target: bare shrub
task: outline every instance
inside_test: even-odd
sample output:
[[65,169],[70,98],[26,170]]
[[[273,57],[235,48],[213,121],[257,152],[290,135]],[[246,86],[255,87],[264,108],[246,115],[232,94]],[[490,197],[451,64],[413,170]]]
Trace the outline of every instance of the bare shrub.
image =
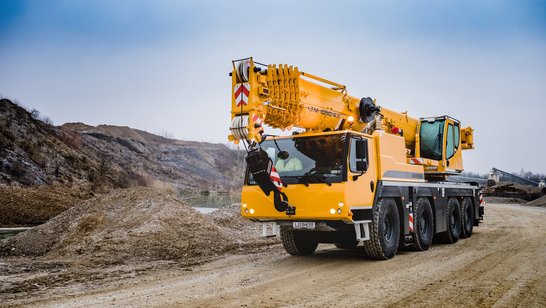
[[127,188],[135,186],[142,186],[146,187],[151,185],[149,181],[146,177],[139,173],[132,170],[127,170],[129,171],[120,172],[119,176],[118,177],[117,183],[120,188]]
[[53,126],[54,124],[50,117],[46,116],[41,116],[39,120],[46,124],[46,125]]
[[63,143],[72,148],[79,149],[81,148],[83,144],[83,140],[81,136],[78,132],[70,131],[62,131],[61,133],[56,136],[63,142]]

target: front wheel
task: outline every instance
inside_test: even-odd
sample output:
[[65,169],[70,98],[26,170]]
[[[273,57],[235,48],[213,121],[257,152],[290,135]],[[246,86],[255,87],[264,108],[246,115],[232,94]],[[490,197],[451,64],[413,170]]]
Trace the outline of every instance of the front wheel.
[[310,238],[308,232],[304,231],[296,231],[289,227],[281,226],[281,231],[280,233],[283,246],[288,253],[292,255],[302,256],[309,255],[313,254],[318,246],[318,242]]
[[400,235],[400,223],[398,210],[394,199],[384,198],[378,201],[373,210],[373,219],[370,228],[370,239],[363,242],[366,254],[371,258],[381,260],[391,259],[396,254],[398,247]]

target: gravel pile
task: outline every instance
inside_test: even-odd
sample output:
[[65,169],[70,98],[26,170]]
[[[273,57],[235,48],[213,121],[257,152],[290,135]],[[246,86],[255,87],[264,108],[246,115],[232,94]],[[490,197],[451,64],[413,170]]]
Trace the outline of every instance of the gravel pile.
[[506,197],[484,197],[484,201],[487,203],[491,203],[510,204],[522,204],[528,202],[525,200],[520,198]]
[[502,182],[498,184],[490,187],[483,188],[483,192],[484,196],[493,197],[516,198],[523,199],[527,201],[531,201],[546,195],[546,187],[537,187],[508,182]]
[[277,238],[261,238],[262,230],[262,225],[259,223],[255,223],[243,218],[240,212],[240,204],[232,204],[221,208],[207,215],[211,218],[213,223],[217,226],[225,236],[235,240],[237,245],[246,247],[251,246],[258,246],[278,242]]
[[546,195],[542,197],[529,202],[524,205],[528,206],[531,206],[546,207]]
[[204,215],[166,193],[146,188],[132,188],[121,190],[83,202],[58,215],[46,223],[0,243],[0,256],[44,256],[54,258],[64,257],[79,258],[96,263],[115,264],[143,260],[185,260],[189,261],[221,254],[227,251],[243,247],[271,243],[275,239],[259,239],[259,225],[242,219],[239,213],[239,207],[234,205],[223,208],[211,214]]

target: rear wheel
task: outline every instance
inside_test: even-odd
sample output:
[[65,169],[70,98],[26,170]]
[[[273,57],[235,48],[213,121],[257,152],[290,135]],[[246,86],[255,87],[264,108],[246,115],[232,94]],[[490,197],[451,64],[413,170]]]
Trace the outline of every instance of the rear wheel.
[[414,240],[412,247],[415,250],[420,251],[424,251],[429,249],[432,243],[433,235],[433,214],[431,205],[427,197],[418,199],[414,208],[414,229],[415,233]]
[[459,240],[461,226],[460,211],[460,206],[458,201],[454,196],[448,200],[445,219],[446,219],[447,231],[440,234],[440,239],[442,242],[450,244],[455,243]]
[[301,256],[313,254],[316,249],[318,245],[318,242],[310,238],[309,234],[305,231],[296,231],[289,227],[281,226],[281,231],[280,233],[282,242],[285,249],[289,254]]
[[393,199],[383,198],[378,201],[373,210],[373,219],[370,228],[370,239],[363,242],[365,252],[370,258],[384,260],[392,258],[397,252],[400,235],[400,225],[398,209],[394,200]]
[[461,205],[461,232],[460,237],[463,238],[468,238],[472,235],[474,222],[474,213],[473,206],[471,198],[465,197]]

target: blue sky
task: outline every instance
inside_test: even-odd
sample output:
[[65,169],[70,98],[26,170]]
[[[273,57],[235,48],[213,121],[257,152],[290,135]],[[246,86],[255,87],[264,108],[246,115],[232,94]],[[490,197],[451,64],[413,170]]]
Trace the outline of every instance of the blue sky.
[[264,63],[286,63],[298,66],[303,70],[347,85],[351,95],[376,97],[379,103],[391,109],[405,111],[416,117],[449,114],[476,129],[476,150],[464,152],[466,170],[485,172],[491,167],[517,171],[522,169],[546,173],[546,145],[544,133],[546,110],[546,1],[208,1],[20,1],[0,0],[0,95],[17,100],[24,105],[36,108],[59,124],[78,121],[94,125],[101,124],[126,125],[154,132],[167,131],[181,139],[226,143],[229,125],[230,81],[228,77],[232,59],[251,56]]

